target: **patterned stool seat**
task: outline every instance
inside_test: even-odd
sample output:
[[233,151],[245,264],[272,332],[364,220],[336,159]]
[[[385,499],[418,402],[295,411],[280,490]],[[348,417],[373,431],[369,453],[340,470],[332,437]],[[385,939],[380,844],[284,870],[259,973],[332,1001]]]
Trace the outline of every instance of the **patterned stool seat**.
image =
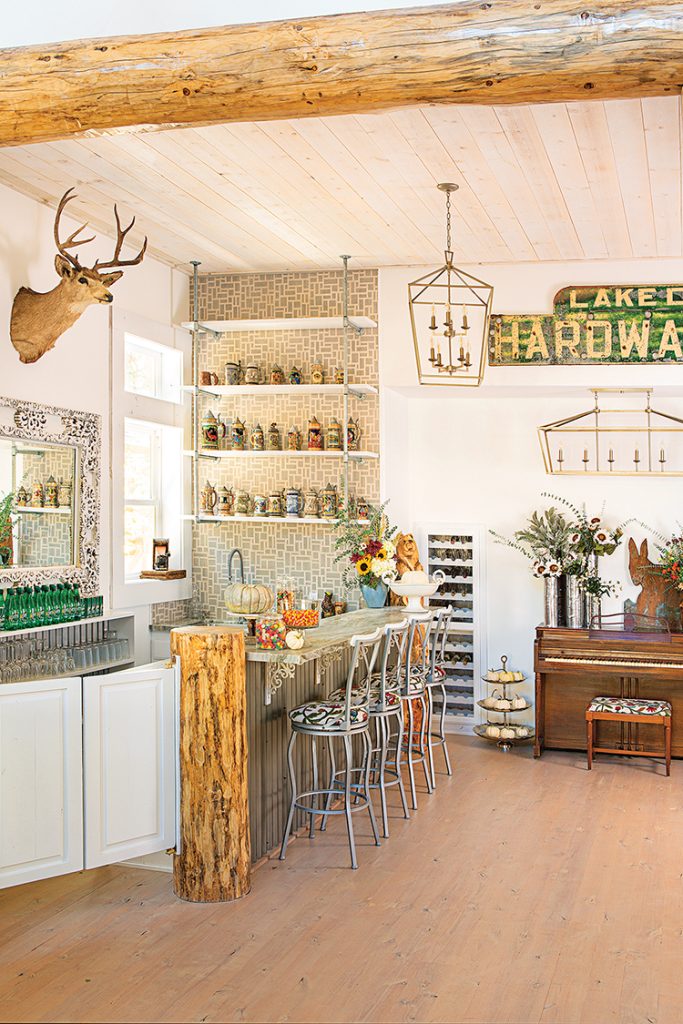
[[[385,696],[385,704],[387,709],[399,707],[400,699],[398,693],[391,691],[386,691]],[[380,702],[380,690],[378,686],[378,689],[372,688],[369,694],[369,709],[371,712],[379,708]],[[335,702],[343,701],[345,696],[345,690],[342,688],[335,690],[329,695],[328,700]],[[353,702],[357,703],[364,700],[364,692],[354,689],[351,692],[351,698]]]
[[[334,730],[344,731],[345,713],[344,702],[330,702],[315,701],[297,707],[289,712],[290,721],[295,725],[301,725],[309,729],[314,728],[327,731]],[[368,711],[362,707],[351,707],[350,712],[350,720],[351,728],[363,728],[368,721]]]
[[617,715],[631,715],[671,717],[673,708],[669,702],[661,700],[649,700],[645,698],[625,698],[600,696],[593,699],[586,711],[593,713],[611,713]]

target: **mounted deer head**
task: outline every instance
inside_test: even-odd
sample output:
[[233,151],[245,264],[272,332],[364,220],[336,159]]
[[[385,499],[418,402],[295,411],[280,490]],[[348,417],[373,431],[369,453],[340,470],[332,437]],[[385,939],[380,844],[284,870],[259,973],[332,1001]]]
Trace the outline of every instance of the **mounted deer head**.
[[54,237],[58,252],[55,258],[55,268],[61,279],[58,285],[49,292],[39,293],[22,286],[15,297],[11,313],[10,335],[12,343],[24,363],[34,363],[46,352],[53,348],[57,340],[80,316],[88,306],[94,303],[111,303],[114,298],[108,288],[121,277],[123,272],[102,273],[106,270],[136,265],[142,261],[147,247],[147,237],[136,257],[127,261],[119,258],[127,234],[135,224],[135,216],[126,228],[122,228],[116,204],[114,208],[117,236],[113,259],[104,263],[97,260],[91,268],[82,267],[77,255],[69,251],[80,245],[93,241],[95,237],[77,238],[87,225],[83,224],[62,243],[59,236],[59,223],[64,207],[76,196],[72,187],[62,196],[57,210],[54,227]]

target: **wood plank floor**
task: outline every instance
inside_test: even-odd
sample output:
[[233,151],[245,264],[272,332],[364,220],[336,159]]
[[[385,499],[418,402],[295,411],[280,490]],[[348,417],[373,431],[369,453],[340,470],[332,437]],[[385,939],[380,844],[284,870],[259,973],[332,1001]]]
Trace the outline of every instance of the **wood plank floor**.
[[452,737],[453,778],[439,777],[437,790],[407,823],[394,810],[391,838],[379,848],[370,845],[367,821],[357,815],[360,870],[348,870],[345,834],[339,820],[314,841],[296,839],[284,864],[270,860],[255,873],[251,895],[233,905],[198,906],[174,900],[169,875],[115,866],[20,887],[0,893],[0,1021],[433,1021],[526,1024],[678,1024],[683,1018],[683,763],[675,761],[669,781],[652,762],[600,757],[590,774],[582,756],[551,751],[534,763],[527,748],[505,755],[471,737]]

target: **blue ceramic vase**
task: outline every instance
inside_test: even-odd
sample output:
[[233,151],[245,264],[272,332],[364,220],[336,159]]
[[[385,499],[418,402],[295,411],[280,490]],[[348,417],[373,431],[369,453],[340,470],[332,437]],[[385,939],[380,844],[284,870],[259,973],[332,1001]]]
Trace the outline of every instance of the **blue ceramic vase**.
[[374,609],[383,608],[386,602],[388,591],[388,586],[384,582],[380,581],[376,587],[360,584],[360,590],[367,606]]

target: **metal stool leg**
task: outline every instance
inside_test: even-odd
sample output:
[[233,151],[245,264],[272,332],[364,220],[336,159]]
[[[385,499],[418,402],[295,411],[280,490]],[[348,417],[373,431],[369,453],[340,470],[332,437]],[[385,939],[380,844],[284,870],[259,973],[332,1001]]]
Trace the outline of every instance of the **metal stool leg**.
[[[409,819],[410,817],[402,774],[402,750],[404,731],[403,709],[401,705],[400,713],[397,716],[397,729],[398,727],[397,740],[395,762],[394,762],[396,770],[400,795],[405,819]],[[387,723],[388,741],[389,742],[390,727]]]
[[352,869],[357,869],[357,864],[355,848],[351,806],[352,750],[351,738],[348,734],[343,736],[345,755],[344,805],[347,828],[349,846],[351,858],[351,865]]
[[447,704],[447,694],[445,684],[441,684],[442,702],[439,729],[439,735],[444,755],[447,773],[450,777],[452,774],[452,770],[449,753],[447,745],[445,727]]
[[414,716],[413,701],[410,697],[407,701],[408,711],[408,734],[406,746],[406,755],[409,775],[409,779],[411,798],[411,806],[413,810],[417,810],[417,796],[414,771],[413,758],[413,744]]
[[287,756],[290,784],[292,792],[290,807],[283,837],[279,859],[284,860],[287,845],[292,826],[297,795],[296,777],[293,756],[293,750],[296,739],[297,733],[293,730],[288,745]]
[[427,687],[425,693],[427,709],[426,736],[426,741],[427,767],[432,791],[436,786],[433,737],[432,734],[433,704],[432,691],[430,687]]
[[363,775],[364,783],[364,795],[367,801],[368,810],[376,846],[381,845],[371,797],[370,785],[371,753],[372,743],[370,737],[369,730],[363,731],[363,740],[366,753],[365,756],[365,770]]
[[[318,772],[317,749],[316,738],[312,735],[311,740],[313,790],[317,791],[319,786],[318,779]],[[318,808],[318,796],[314,796],[311,801],[312,810],[309,816],[309,838],[312,839],[315,837],[315,812]]]
[[388,816],[385,783],[385,772],[388,750],[388,724],[384,716],[378,716],[376,720],[378,737],[379,755],[379,773],[378,780],[381,806],[382,820],[382,834],[384,838],[388,838],[389,832]]
[[431,779],[430,756],[430,748],[426,740],[426,731],[430,716],[430,706],[431,702],[428,695],[429,691],[425,690],[420,698],[420,702],[422,710],[422,718],[420,732],[419,746],[425,778],[428,793],[432,793],[434,789]]
[[[333,743],[333,737],[329,736],[327,741],[327,745],[330,764],[330,773],[328,787],[328,792],[325,803],[325,810],[330,810],[333,800],[333,791],[335,788],[337,769]],[[320,828],[321,831],[326,831],[328,816],[323,813]]]

